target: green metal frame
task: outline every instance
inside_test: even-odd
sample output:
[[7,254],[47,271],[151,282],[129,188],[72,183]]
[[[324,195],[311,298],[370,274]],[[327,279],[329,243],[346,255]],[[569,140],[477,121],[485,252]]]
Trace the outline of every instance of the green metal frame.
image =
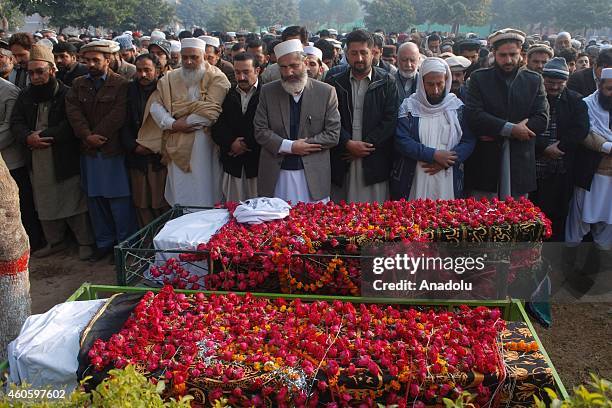
[[[558,394],[564,399],[568,399],[569,395],[559,375],[539,338],[521,301],[516,299],[510,299],[494,301],[428,300],[400,299],[339,296],[297,295],[270,293],[252,293],[253,296],[274,299],[278,298],[291,299],[299,298],[306,301],[314,301],[318,300],[331,301],[338,300],[356,303],[392,304],[410,306],[444,307],[450,310],[460,305],[496,307],[501,309],[505,320],[510,321],[521,321],[525,323],[531,332],[546,362],[551,369],[552,374]],[[119,293],[134,293],[159,292],[162,288],[127,287],[104,285],[96,285],[86,282],[81,285],[66,301],[82,301],[98,299],[100,294],[109,295]],[[228,292],[216,291],[175,290],[175,292],[189,294],[197,293],[212,294],[224,294]],[[0,373],[8,371],[8,361],[2,361],[0,365]],[[246,295],[242,292],[236,292],[237,295]]]
[[[564,399],[568,399],[569,395],[557,371],[537,334],[521,301],[516,299],[510,299],[494,301],[430,300],[398,299],[361,297],[341,296],[295,295],[271,293],[250,293],[254,296],[274,299],[278,298],[291,299],[298,298],[307,301],[323,300],[328,301],[340,300],[355,303],[394,304],[399,305],[416,306],[444,307],[450,310],[460,305],[496,307],[501,309],[505,320],[510,321],[523,321],[530,330],[546,362],[551,369],[552,375],[559,395]],[[77,301],[98,299],[100,294],[133,293],[159,292],[161,288],[123,287],[104,285],[95,285],[88,283],[83,283],[66,301]],[[175,292],[189,294],[197,293],[212,294],[224,294],[228,292],[216,291],[175,290]],[[239,295],[246,295],[242,292],[234,292]]]
[[[191,252],[183,250],[157,250],[153,249],[153,239],[168,221],[179,217],[187,213],[209,209],[213,207],[197,207],[175,206],[155,220],[114,247],[115,266],[118,286],[127,286],[137,284],[145,270],[149,268],[150,264],[146,258],[160,252],[181,254]],[[129,272],[128,268],[129,256],[134,260],[133,266],[138,269],[138,273]]]

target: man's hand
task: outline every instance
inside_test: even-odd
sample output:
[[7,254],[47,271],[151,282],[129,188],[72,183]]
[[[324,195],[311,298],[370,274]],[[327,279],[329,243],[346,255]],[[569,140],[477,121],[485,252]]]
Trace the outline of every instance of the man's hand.
[[41,130],[32,132],[27,138],[26,143],[30,149],[42,149],[47,148],[51,146],[54,139],[51,137],[40,137]]
[[527,123],[528,119],[525,119],[520,122],[512,127],[511,135],[516,139],[522,141],[527,141],[536,136],[534,132],[527,127]]
[[436,150],[433,156],[434,162],[438,164],[445,169],[453,166],[458,158],[457,154],[454,151]]
[[191,125],[186,122],[187,116],[185,116],[178,119],[172,124],[172,132],[190,133],[196,130],[196,125]]
[[292,143],[291,148],[291,153],[298,155],[303,156],[318,152],[322,150],[322,145],[318,144],[310,143],[306,142],[306,139],[298,139]]
[[560,142],[558,141],[548,146],[543,152],[543,156],[549,159],[555,159],[553,160],[561,159],[565,154],[565,152],[564,152],[558,148],[558,146]]
[[86,143],[89,147],[98,148],[105,144],[108,140],[106,137],[100,135],[94,134],[90,134],[86,139]]
[[230,150],[231,151],[227,154],[232,157],[236,157],[241,155],[252,150],[248,148],[248,146],[245,142],[243,137],[238,137],[232,142]]
[[142,155],[144,156],[148,155],[153,154],[153,151],[141,145],[137,144],[134,150],[134,153],[138,155]]
[[446,169],[439,164],[435,162],[433,163],[422,163],[421,166],[424,169],[425,173],[432,176],[443,170],[445,170]]
[[361,141],[357,141],[349,140],[346,144],[346,149],[350,155],[354,158],[362,158],[367,156],[376,150],[375,149],[373,144]]

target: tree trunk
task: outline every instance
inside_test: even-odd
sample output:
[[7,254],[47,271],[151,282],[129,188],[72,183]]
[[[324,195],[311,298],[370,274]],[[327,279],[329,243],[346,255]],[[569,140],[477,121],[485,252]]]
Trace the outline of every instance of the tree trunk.
[[27,235],[21,222],[21,216],[19,206],[18,188],[1,157],[0,160],[0,226],[0,286],[0,362],[7,359],[7,344],[17,337],[23,323],[30,313],[29,275],[28,271],[29,251],[29,244]]

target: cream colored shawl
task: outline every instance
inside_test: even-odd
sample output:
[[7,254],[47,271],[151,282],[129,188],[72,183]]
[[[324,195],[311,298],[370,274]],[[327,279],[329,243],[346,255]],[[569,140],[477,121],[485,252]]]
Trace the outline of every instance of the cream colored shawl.
[[[167,110],[173,118],[177,119],[193,114],[207,118],[213,123],[217,120],[221,112],[222,104],[231,85],[224,73],[217,68],[205,62],[205,74],[200,84],[200,99],[196,101],[191,101],[187,87],[182,78],[181,69],[170,71],[158,81],[157,88],[148,101],[146,106],[142,125],[139,131],[137,143],[157,153],[161,153],[165,163],[172,161],[184,172],[189,172],[191,153],[195,137],[195,132],[185,133],[167,131],[162,131],[157,125],[150,113],[151,103],[158,102]],[[203,129],[208,133],[209,129]]]

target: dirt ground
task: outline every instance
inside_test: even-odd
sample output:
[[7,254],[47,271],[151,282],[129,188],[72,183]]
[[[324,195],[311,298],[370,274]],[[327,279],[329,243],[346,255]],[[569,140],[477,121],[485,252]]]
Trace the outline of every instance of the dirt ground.
[[[612,304],[563,304],[553,305],[553,327],[547,330],[536,324],[536,330],[560,375],[563,382],[568,389],[589,379],[589,372],[594,372],[612,381]],[[94,264],[78,260],[75,248],[70,253],[57,255],[42,260],[32,259],[30,266],[30,275],[32,306],[32,313],[43,313],[56,304],[65,301],[83,282],[116,285],[115,268],[105,259]]]

